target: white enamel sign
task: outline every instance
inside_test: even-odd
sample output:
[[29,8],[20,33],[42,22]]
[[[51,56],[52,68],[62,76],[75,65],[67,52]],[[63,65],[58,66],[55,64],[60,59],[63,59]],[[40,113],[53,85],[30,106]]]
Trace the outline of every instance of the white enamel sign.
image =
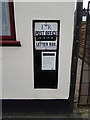
[[57,48],[57,44],[58,30],[58,23],[56,22],[36,22],[35,25],[34,33],[35,47],[36,50],[56,50]]

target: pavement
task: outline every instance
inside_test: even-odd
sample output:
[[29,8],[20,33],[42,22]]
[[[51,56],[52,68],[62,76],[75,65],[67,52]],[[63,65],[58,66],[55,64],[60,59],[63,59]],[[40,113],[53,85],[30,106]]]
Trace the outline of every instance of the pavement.
[[44,113],[38,113],[40,114],[36,113],[32,114],[28,113],[24,113],[26,112],[22,113],[21,112],[15,113],[3,113],[3,119],[1,120],[90,120],[90,107],[84,107],[86,106],[80,107],[75,107],[74,105],[73,113],[59,114],[58,115],[54,114],[50,115],[49,113],[49,115]]

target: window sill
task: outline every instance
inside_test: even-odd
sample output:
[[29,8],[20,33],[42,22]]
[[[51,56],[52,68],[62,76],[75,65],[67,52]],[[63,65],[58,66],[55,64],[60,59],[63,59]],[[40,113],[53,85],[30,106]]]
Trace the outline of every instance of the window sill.
[[9,46],[17,47],[21,47],[20,41],[0,41],[0,46],[4,47],[2,46],[11,47]]

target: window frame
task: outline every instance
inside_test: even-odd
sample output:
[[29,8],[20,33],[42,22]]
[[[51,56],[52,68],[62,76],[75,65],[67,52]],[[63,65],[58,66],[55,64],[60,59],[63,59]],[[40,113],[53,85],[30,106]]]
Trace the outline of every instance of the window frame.
[[6,35],[2,36],[4,35],[0,36],[0,46],[21,46],[20,43],[20,41],[16,41],[16,35],[15,26],[14,13],[14,7],[13,0],[11,0],[13,1],[9,0],[8,5],[9,5],[9,9],[10,23],[10,29],[11,35],[7,35],[5,36]]

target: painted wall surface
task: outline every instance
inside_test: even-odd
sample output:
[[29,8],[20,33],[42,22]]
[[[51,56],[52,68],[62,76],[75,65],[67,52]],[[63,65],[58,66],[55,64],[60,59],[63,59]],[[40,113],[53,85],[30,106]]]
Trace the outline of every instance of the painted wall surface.
[[[68,99],[69,95],[70,87],[70,79],[71,65],[72,51],[73,37],[74,17],[74,2],[70,2],[66,3],[67,2],[61,3],[63,2],[51,3],[47,2],[43,3],[37,2],[39,3],[21,2],[16,2],[15,4],[14,2],[15,16],[16,35],[17,41],[21,41],[21,47],[3,47],[2,50],[2,61],[3,59],[2,66],[2,95],[3,99]],[[34,89],[34,76],[33,71],[34,73],[33,60],[33,44],[32,25],[32,20],[60,20],[60,25],[59,52],[59,63],[58,68],[59,66],[58,85],[58,89]]]

